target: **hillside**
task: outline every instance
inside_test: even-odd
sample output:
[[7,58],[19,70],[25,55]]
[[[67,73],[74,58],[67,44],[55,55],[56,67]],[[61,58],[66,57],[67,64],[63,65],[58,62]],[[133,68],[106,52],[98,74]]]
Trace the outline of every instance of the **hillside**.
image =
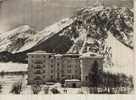
[[13,53],[19,50],[22,46],[26,44],[32,40],[33,36],[36,32],[30,27],[27,25],[23,25],[25,26],[21,26],[8,32],[0,34],[0,52],[5,51],[7,51]]
[[63,19],[63,20],[57,23],[46,28],[40,32],[35,31],[30,27],[27,25],[22,26],[5,33],[0,34],[0,52],[7,51],[14,54],[16,53],[23,52],[45,41],[56,34],[57,33],[64,28],[71,24],[72,20],[68,19]]
[[[134,68],[134,51],[124,45],[117,40],[115,39],[117,38],[113,37],[113,36],[109,31],[108,36],[107,40],[106,38],[105,44],[107,48],[111,48],[109,52],[111,53],[105,57],[105,61],[108,61],[108,58],[112,58],[109,60],[113,61],[109,64],[107,64],[105,63],[104,71],[105,70],[107,72],[119,74],[117,73],[123,73],[127,75],[133,75],[134,71],[133,72]],[[129,67],[129,71],[128,69]]]

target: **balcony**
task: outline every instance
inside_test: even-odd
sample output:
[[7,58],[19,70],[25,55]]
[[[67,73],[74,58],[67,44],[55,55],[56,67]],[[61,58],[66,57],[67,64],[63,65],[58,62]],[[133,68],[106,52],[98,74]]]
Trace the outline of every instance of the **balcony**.
[[42,74],[43,73],[42,70],[37,70],[33,73],[36,74]]

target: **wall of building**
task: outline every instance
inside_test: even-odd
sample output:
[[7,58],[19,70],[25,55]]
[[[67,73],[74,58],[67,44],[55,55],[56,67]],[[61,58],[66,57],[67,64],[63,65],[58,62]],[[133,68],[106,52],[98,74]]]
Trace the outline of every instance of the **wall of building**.
[[47,81],[51,81],[55,79],[54,75],[55,71],[54,67],[55,61],[54,63],[54,58],[53,54],[41,54],[37,53],[39,54],[29,54],[28,57],[28,83],[33,84],[35,81],[37,84],[36,80],[39,80],[41,84],[42,83],[45,83]]
[[89,76],[92,72],[92,68],[95,61],[99,62],[98,63],[98,67],[101,72],[103,69],[103,58],[94,58],[88,57],[90,58],[86,57],[83,57],[85,58],[81,58],[81,64],[80,62],[81,66],[80,64],[81,68],[81,77],[82,85],[85,86],[90,84],[89,77],[91,76]]
[[[28,54],[28,84],[34,84],[34,81],[36,84],[38,80],[42,85],[43,82],[43,84],[48,81],[52,81],[59,82],[63,80],[64,79],[80,79],[81,71],[80,66],[80,62],[79,58],[72,58],[71,55],[62,55],[58,54],[56,55],[49,53],[42,53],[44,54],[36,53],[31,53],[33,54]],[[40,73],[35,73],[38,71]]]
[[62,66],[63,68],[62,63],[63,63],[62,59],[62,55],[58,55],[60,54],[56,55],[55,56],[55,60],[54,58],[55,62],[55,81],[61,81],[62,79]]
[[[35,82],[36,82],[36,80],[40,82],[41,83],[43,83],[45,81],[43,80],[44,78],[43,74],[45,70],[44,69],[45,65],[44,64],[44,55],[38,54],[36,55],[29,55],[28,58],[28,83],[33,84]],[[33,81],[34,79],[35,81]]]
[[67,56],[65,57],[63,57],[63,70],[64,74],[63,72],[64,78],[65,79],[80,79],[81,72],[80,63],[80,59],[78,58],[74,58]]

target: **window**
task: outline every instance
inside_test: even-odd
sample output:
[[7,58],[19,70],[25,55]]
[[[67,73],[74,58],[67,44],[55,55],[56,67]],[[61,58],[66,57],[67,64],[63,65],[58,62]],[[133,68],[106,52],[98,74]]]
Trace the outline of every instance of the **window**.
[[62,70],[62,73],[64,73],[64,70]]
[[59,77],[59,73],[57,73],[57,77]]
[[72,79],[74,79],[74,75],[72,75]]
[[51,65],[51,68],[53,68],[53,65]]
[[44,74],[43,78],[47,77],[45,76]]
[[57,63],[57,66],[59,66],[59,63]]
[[68,65],[68,68],[71,68],[71,65]]
[[35,71],[35,74],[39,74],[43,73],[39,70]]
[[64,77],[66,75],[61,75],[61,77]]
[[49,55],[48,58],[51,58],[51,55]]
[[45,70],[43,70],[43,73],[45,73]]
[[37,69],[38,69],[42,68],[39,66],[34,67]]
[[68,75],[68,78],[71,78],[71,75]]
[[41,65],[37,64],[39,65],[35,66],[41,68]]
[[51,79],[53,79],[53,76],[51,74]]
[[70,61],[72,60],[67,60],[68,63],[72,62]]
[[36,55],[36,58],[40,58],[40,55]]
[[76,68],[77,68],[76,64],[75,67]]
[[68,73],[71,73],[71,70],[67,70]]
[[86,82],[88,80],[88,76],[86,76],[85,78]]
[[33,79],[36,80],[42,80],[40,76],[37,76]]
[[51,73],[53,73],[53,70],[51,70]]
[[38,64],[42,64],[42,61],[41,60],[37,60],[33,63]]

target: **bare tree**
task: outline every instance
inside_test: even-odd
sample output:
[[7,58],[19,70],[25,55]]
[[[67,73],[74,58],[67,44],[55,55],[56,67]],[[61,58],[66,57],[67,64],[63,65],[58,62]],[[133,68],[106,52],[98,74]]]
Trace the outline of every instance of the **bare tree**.
[[0,82],[0,94],[2,91],[2,84]]
[[14,83],[10,92],[16,94],[20,94],[22,90],[22,82],[16,82],[18,83]]
[[33,85],[32,88],[33,94],[38,94],[41,90],[41,86],[39,85]]

